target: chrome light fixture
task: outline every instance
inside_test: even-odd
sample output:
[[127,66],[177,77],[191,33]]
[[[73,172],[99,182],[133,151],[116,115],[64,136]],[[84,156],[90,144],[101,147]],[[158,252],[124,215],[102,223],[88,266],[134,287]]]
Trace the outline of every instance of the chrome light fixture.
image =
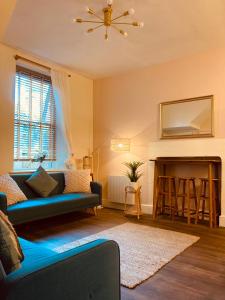
[[86,9],[87,13],[97,18],[99,20],[84,20],[80,18],[73,19],[73,22],[82,23],[90,23],[99,24],[96,26],[88,29],[86,33],[90,33],[99,28],[105,26],[105,39],[108,40],[108,29],[111,27],[118,31],[121,34],[125,37],[129,36],[128,35],[127,32],[117,27],[117,25],[130,25],[136,27],[142,28],[144,25],[144,23],[135,21],[131,22],[120,22],[120,18],[135,14],[135,12],[133,8],[132,8],[126,11],[120,15],[114,18],[113,17],[113,7],[112,9],[113,0],[108,0],[107,3],[107,7],[103,8],[103,15],[102,17],[96,14],[94,10],[88,7]]

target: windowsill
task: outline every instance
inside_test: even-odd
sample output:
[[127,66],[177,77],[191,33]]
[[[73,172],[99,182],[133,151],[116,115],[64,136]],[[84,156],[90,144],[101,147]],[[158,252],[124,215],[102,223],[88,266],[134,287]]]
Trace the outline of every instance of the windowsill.
[[[27,173],[25,174],[30,174],[36,171],[36,169],[30,170],[32,169],[26,170],[27,169],[23,169],[19,170],[14,170],[9,172],[9,174],[22,174]],[[44,169],[48,172],[51,173],[56,173],[63,172],[67,169]]]

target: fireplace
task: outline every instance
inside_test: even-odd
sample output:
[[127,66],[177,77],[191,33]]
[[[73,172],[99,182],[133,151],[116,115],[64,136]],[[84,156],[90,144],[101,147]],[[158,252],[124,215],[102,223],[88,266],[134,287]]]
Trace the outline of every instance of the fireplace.
[[[148,202],[149,210],[151,210],[152,212],[153,204],[154,176],[154,160],[161,157],[166,158],[172,158],[175,160],[181,160],[185,158],[188,161],[182,163],[178,163],[167,166],[167,172],[171,172],[172,175],[193,176],[198,178],[200,177],[208,177],[208,166],[203,161],[212,159],[217,161],[217,170],[213,171],[215,175],[220,177],[221,181],[220,197],[221,201],[221,214],[219,220],[219,225],[225,227],[225,192],[224,188],[225,178],[224,168],[225,156],[225,139],[207,138],[205,139],[171,140],[163,140],[149,143],[149,156],[150,160],[148,166]],[[187,162],[190,160],[195,160],[195,163]],[[197,163],[199,159],[201,161]]]
[[[220,186],[221,178],[221,158],[216,156],[204,156],[194,157],[191,156],[187,157],[157,157],[156,159],[152,159],[149,161],[154,161],[155,165],[154,172],[153,207],[155,207],[156,197],[156,188],[157,184],[158,176],[171,176],[181,178],[194,178],[195,183],[198,178],[207,178],[209,192],[208,193],[208,201],[209,221],[210,227],[217,227],[219,221],[218,217],[220,214],[221,209],[220,208],[221,190]],[[213,203],[216,199],[213,199],[213,180],[217,180],[218,184],[216,192],[217,196],[216,198],[218,202],[217,209],[213,210]],[[196,177],[196,166],[199,174],[201,171],[201,176],[197,175]]]

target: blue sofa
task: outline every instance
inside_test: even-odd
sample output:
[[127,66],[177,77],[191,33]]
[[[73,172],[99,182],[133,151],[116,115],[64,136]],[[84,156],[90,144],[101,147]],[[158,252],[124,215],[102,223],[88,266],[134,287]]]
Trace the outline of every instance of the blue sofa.
[[100,184],[96,182],[90,182],[91,193],[77,193],[63,194],[65,186],[65,182],[64,173],[60,172],[56,173],[48,173],[58,182],[57,186],[51,194],[51,195],[46,198],[40,198],[25,182],[30,176],[30,174],[22,174],[10,175],[17,183],[20,188],[29,200],[27,200],[7,207],[7,199],[5,194],[0,193],[0,208],[9,218],[11,222],[15,225],[50,217],[75,211],[87,208],[93,208],[101,205],[102,201],[102,188]]
[[[119,248],[116,242],[104,240],[98,240],[62,253],[57,253],[47,248],[20,238],[20,242],[25,258],[20,269],[6,276],[0,260],[0,300],[47,300],[51,299],[58,300],[120,300],[120,265]],[[0,208],[9,218],[14,225],[62,214],[86,208],[90,208],[101,205],[102,195],[102,190],[101,185],[95,182],[91,182],[91,193],[80,193],[62,194],[65,186],[64,173],[49,174],[58,181],[58,185],[49,197],[45,198],[41,198],[36,194],[26,185],[25,181],[31,174],[21,174],[12,176],[29,200],[7,207],[7,199],[5,194],[0,193]]]
[[19,239],[24,253],[25,259],[22,263],[22,267],[18,270],[13,272],[6,277],[4,271],[0,269],[0,300],[86,300],[90,299],[95,300],[120,300],[120,273],[119,250],[118,246],[114,241],[98,240],[62,253],[56,253],[48,249],[22,239]]

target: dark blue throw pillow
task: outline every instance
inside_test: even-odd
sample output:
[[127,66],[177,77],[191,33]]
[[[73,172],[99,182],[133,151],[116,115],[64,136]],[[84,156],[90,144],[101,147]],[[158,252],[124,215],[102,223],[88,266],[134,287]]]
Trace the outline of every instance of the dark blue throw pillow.
[[44,169],[40,166],[30,177],[26,182],[29,186],[32,189],[39,195],[42,197],[46,197],[50,195],[51,192],[55,189],[58,184],[58,182],[51,177]]

